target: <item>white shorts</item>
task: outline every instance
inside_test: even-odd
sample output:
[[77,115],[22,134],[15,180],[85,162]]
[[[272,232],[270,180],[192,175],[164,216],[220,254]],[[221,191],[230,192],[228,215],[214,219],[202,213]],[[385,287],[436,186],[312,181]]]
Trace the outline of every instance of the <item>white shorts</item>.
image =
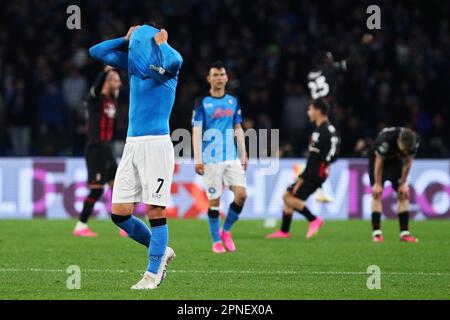
[[219,163],[205,164],[204,169],[204,179],[205,187],[208,199],[218,199],[222,195],[224,183],[227,187],[233,186],[238,186],[246,188],[246,183],[245,172],[240,161],[238,160],[232,160]]
[[122,157],[117,170],[114,183],[112,199],[112,203],[135,203],[139,202],[151,205],[167,207],[170,203],[170,194],[174,168],[174,151],[172,142],[169,135],[153,136],[129,137],[127,138]]

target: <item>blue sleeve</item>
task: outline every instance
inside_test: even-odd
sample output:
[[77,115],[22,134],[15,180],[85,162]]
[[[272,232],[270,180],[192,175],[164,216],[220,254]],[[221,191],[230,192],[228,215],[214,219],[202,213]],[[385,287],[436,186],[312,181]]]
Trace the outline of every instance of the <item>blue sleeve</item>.
[[89,49],[89,53],[91,57],[103,63],[111,66],[118,69],[124,70],[128,70],[128,53],[117,50],[117,49],[126,43],[125,39],[123,37],[115,39],[109,40],[100,43],[94,46]]
[[202,99],[197,99],[195,103],[193,112],[192,121],[192,127],[200,127],[203,125],[205,118],[204,110],[203,107],[202,103]]
[[159,46],[162,56],[162,68],[167,71],[172,75],[176,75],[179,71],[183,62],[183,60],[180,54],[174,49],[169,45],[166,43],[164,43]]
[[233,126],[237,125],[242,123],[242,113],[239,100],[237,98],[236,101],[236,109],[233,120]]

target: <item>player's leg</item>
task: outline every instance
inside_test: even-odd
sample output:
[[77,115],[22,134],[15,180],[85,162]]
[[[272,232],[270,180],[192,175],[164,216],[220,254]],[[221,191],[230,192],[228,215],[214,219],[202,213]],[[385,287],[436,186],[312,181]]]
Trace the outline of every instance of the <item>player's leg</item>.
[[122,229],[135,241],[147,247],[150,247],[151,234],[150,230],[146,224],[140,219],[132,215],[134,209],[135,203],[140,201],[142,189],[141,190],[138,174],[134,168],[132,161],[133,157],[134,147],[126,144],[116,175],[114,182],[112,198],[112,208],[111,219],[118,227]]
[[246,190],[246,186],[245,173],[239,160],[237,160],[227,164],[223,177],[225,185],[230,186],[231,191],[234,193],[234,200],[230,205],[228,211],[223,227],[220,234],[225,247],[228,251],[232,252],[236,251],[236,247],[232,238],[231,231],[234,224],[238,221],[247,197]]
[[147,269],[142,280],[132,287],[132,289],[155,289],[165,279],[167,267],[170,261],[175,257],[175,253],[173,249],[167,246],[168,242],[169,234],[165,209],[170,203],[170,197],[174,168],[174,154],[173,145],[169,136],[163,136],[161,137],[150,137],[149,141],[145,140],[137,143],[137,148],[134,161],[142,187],[142,202],[147,204],[147,216],[150,222],[151,230],[151,240],[148,252],[148,264]]
[[216,164],[208,164],[204,166],[204,182],[207,196],[209,204],[208,213],[208,221],[210,234],[212,241],[212,251],[215,253],[223,253],[226,251],[223,246],[221,238],[219,233],[220,225],[220,215],[219,211],[220,203],[220,197],[222,193],[222,179],[224,168],[224,166],[221,162]]
[[84,237],[97,237],[96,233],[92,232],[88,225],[88,221],[92,214],[95,204],[101,197],[104,191],[103,186],[106,180],[105,154],[101,148],[97,146],[91,146],[86,149],[85,156],[88,174],[88,184],[89,192],[83,203],[83,208],[79,216],[79,220],[75,226],[73,233],[75,236]]
[[[382,197],[377,195],[377,196],[372,195],[372,201],[371,205],[372,211],[371,215],[372,231],[373,242],[383,242],[384,240],[381,229],[382,202]],[[373,186],[375,181],[374,176],[374,162],[372,156],[369,159],[369,165],[368,169],[371,186]],[[385,164],[384,172],[389,168]],[[384,184],[384,178],[382,182]]]
[[[110,148],[109,155],[109,161],[107,178],[108,180],[108,184],[111,190],[113,190],[114,186],[114,180],[117,172],[117,168],[118,168],[116,160],[113,154],[112,148],[111,150]],[[127,237],[128,235],[126,231],[120,228],[119,229],[119,236],[123,237]]]
[[399,188],[398,182],[401,176],[402,167],[402,163],[399,163],[396,167],[396,174],[392,181],[393,187],[395,191],[396,189],[397,195],[397,212],[399,221],[400,231],[400,239],[401,241],[414,243],[418,242],[418,239],[410,235],[409,228],[409,217],[410,213],[409,208],[410,205],[409,200],[409,193],[403,194],[398,192]]
[[301,177],[296,183],[294,187],[291,192],[286,192],[284,196],[284,200],[285,204],[301,214],[309,221],[309,227],[305,238],[309,239],[318,232],[320,228],[324,223],[323,219],[314,215],[309,209],[306,205],[305,201],[307,200],[309,196],[315,192],[320,185],[304,180]]
[[290,229],[292,221],[294,210],[293,208],[289,206],[285,203],[283,207],[282,220],[281,228],[273,233],[270,234],[265,237],[271,239],[284,238],[289,238],[290,236]]

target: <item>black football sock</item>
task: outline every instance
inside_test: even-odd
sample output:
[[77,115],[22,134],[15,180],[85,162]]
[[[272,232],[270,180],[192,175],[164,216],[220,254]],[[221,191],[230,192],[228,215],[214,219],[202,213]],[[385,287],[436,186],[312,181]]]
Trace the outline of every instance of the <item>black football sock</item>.
[[293,215],[291,214],[287,214],[287,213],[283,211],[282,220],[281,231],[287,233],[290,231],[290,227],[292,222],[292,219]]
[[92,212],[96,202],[100,198],[103,193],[103,189],[91,189],[89,194],[86,198],[84,202],[82,211],[80,214],[79,221],[83,223],[87,223],[88,220],[92,214]]
[[377,231],[381,230],[381,212],[372,212],[371,218],[373,231]]
[[304,216],[309,222],[313,222],[312,221],[316,220],[316,216],[312,214],[310,210],[305,206],[303,210],[299,211],[298,212]]
[[405,211],[398,214],[400,227],[400,232],[410,231],[409,230],[409,211]]

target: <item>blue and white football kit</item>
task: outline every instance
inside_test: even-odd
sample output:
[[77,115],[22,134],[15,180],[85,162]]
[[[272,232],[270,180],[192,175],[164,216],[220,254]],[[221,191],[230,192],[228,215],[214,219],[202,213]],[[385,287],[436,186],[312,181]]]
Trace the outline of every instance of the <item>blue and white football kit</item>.
[[148,25],[143,25],[133,32],[129,41],[128,52],[123,52],[116,49],[126,44],[124,37],[103,42],[90,49],[90,54],[98,60],[119,69],[128,71],[130,82],[130,96],[129,123],[126,143],[121,161],[116,174],[112,200],[113,203],[132,203],[141,202],[152,205],[161,206],[168,206],[170,202],[170,192],[174,167],[174,152],[169,133],[169,119],[174,103],[179,71],[183,61],[181,55],[167,43],[157,45],[153,37],[159,30]]
[[202,159],[204,166],[204,179],[206,191],[208,199],[218,199],[221,195],[223,191],[223,185],[230,186],[239,186],[246,187],[245,173],[241,163],[238,159],[237,150],[234,140],[234,127],[242,122],[241,108],[238,99],[227,92],[223,97],[214,97],[207,95],[198,98],[195,103],[192,122],[192,127],[202,127]]

